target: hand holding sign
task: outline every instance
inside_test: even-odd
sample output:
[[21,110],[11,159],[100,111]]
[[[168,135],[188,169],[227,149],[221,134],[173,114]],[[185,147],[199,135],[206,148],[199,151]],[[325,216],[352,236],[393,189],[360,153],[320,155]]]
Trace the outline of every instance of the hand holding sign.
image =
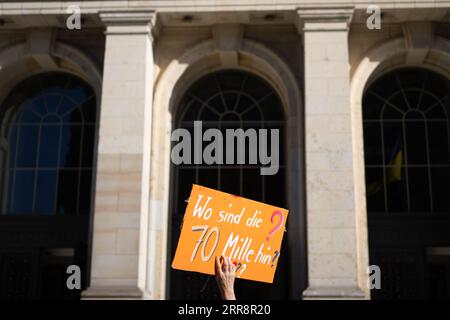
[[281,244],[284,233],[279,230],[284,230],[288,211],[284,209],[196,185],[192,189],[185,215],[182,230],[172,267],[176,269],[201,272],[208,274],[214,274],[214,257],[223,255],[229,258],[236,266],[236,276],[246,279],[272,283],[280,253]]
[[234,284],[236,268],[235,264],[231,262],[229,258],[224,256],[220,257],[216,256],[215,261],[215,269],[216,279],[221,295],[224,300],[235,300],[234,289]]

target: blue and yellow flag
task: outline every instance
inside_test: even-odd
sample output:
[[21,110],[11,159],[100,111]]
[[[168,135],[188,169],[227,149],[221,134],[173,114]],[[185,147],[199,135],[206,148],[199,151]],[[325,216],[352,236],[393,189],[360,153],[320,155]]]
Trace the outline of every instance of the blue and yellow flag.
[[[402,171],[403,157],[402,142],[401,135],[399,135],[389,158],[389,162],[387,163],[386,174],[386,185],[393,182],[397,181],[401,181],[402,176],[401,169]],[[379,192],[379,191],[383,186],[383,178],[380,179],[369,184],[366,191],[367,195],[370,196],[374,195]]]

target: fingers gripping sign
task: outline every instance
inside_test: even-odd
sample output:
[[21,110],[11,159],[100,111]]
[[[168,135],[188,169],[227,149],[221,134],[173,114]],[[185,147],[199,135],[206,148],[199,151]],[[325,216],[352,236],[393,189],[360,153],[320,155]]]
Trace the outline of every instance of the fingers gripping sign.
[[231,261],[230,258],[222,255],[221,257],[217,256],[215,258],[215,275],[216,281],[220,291],[221,295],[224,300],[235,300],[234,286],[236,267]]

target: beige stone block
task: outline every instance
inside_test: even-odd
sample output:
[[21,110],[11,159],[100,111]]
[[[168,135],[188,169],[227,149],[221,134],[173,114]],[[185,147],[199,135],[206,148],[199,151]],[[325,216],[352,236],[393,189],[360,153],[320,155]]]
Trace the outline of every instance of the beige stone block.
[[321,229],[313,228],[309,227],[308,230],[308,253],[329,253],[332,245],[332,241],[333,229]]
[[339,170],[352,169],[353,167],[353,161],[352,154],[353,153],[341,151],[343,152],[335,152],[331,154],[327,154],[327,157],[329,162],[329,166],[331,170]]
[[356,283],[355,278],[349,277],[346,277],[342,278],[317,278],[309,279],[309,286],[312,287],[347,287],[356,286]]
[[99,152],[107,152],[123,154],[124,153],[137,153],[142,152],[143,140],[143,136],[127,136],[124,135],[120,136],[100,136],[99,143]]
[[137,277],[138,267],[138,255],[99,255],[101,254],[92,256],[92,277],[99,278],[126,278]]
[[133,172],[136,173],[140,173],[142,170],[142,164],[143,158],[142,154],[138,153],[140,154],[122,154],[120,157],[120,171],[123,172],[129,173]]
[[103,98],[102,108],[103,107],[102,112],[106,112],[100,123],[100,127],[102,126],[101,124],[104,118],[117,118],[121,119],[124,117],[134,117],[142,119],[144,115],[144,102],[143,98],[139,97],[107,97]]
[[343,97],[348,100],[350,89],[350,83],[349,78],[347,75],[346,77],[328,78],[327,81],[327,88],[328,90],[327,95],[331,97]]
[[352,173],[349,171],[331,171],[315,170],[313,169],[308,172],[307,179],[307,184],[309,192],[315,192],[319,191],[332,193],[330,192],[341,191],[347,195],[351,195],[354,187],[353,184]]
[[353,214],[351,214],[347,211],[339,211],[335,210],[325,211],[315,210],[308,215],[308,226],[313,229],[322,228],[335,228],[339,230],[342,228],[354,228],[355,224],[355,218]]
[[320,134],[321,133],[351,133],[351,123],[349,114],[336,114],[338,115],[330,114],[312,114],[308,116],[308,132]]
[[312,214],[316,210],[323,210],[325,211],[330,210],[333,208],[331,200],[330,192],[325,190],[310,190],[309,186],[307,186],[307,205],[308,215]]
[[313,133],[308,130],[308,126],[307,124],[306,143],[306,152],[326,152],[327,154],[331,154],[337,152],[345,152],[352,153],[351,136],[347,133]]
[[122,191],[119,193],[119,197],[118,210],[122,212],[135,212],[140,210],[141,200],[141,193],[139,192],[134,192]]
[[99,153],[98,155],[97,166],[97,173],[100,172],[114,172],[119,170],[120,166],[120,154]]
[[330,164],[329,161],[326,156],[326,153],[322,152],[309,152],[306,156],[306,169],[308,173],[311,170],[331,170]]
[[112,172],[98,172],[97,177],[96,186],[97,192],[108,193],[118,193],[120,185],[120,175],[116,173]]
[[114,254],[116,249],[116,231],[114,230],[96,230],[94,234],[93,247],[93,251],[94,255],[97,254]]
[[108,136],[115,136],[120,137],[120,136],[122,132],[122,126],[123,120],[120,118],[103,117],[101,123],[100,122],[99,134],[101,137]]
[[124,212],[116,213],[114,212],[110,213],[100,212],[96,212],[95,215],[94,231],[108,229],[134,228],[139,228],[140,214],[137,210],[136,212]]
[[121,133],[125,135],[138,136],[143,136],[144,134],[144,119],[141,117],[127,117],[122,119],[121,127],[122,131]]
[[112,192],[103,192],[97,191],[95,195],[95,208],[96,212],[108,212],[117,210],[119,200],[118,195],[118,193]]
[[120,254],[138,254],[139,242],[139,229],[119,229],[117,232],[117,253]]
[[321,95],[326,95],[328,91],[327,84],[328,83],[324,82],[322,78],[312,78],[307,82],[309,83],[305,84],[306,95],[318,95],[323,96]]
[[349,214],[355,215],[354,211],[355,205],[355,200],[353,188],[352,190],[347,190],[335,189],[331,192],[331,202],[333,203],[333,207],[337,210],[350,210]]
[[357,278],[356,265],[356,260],[354,254],[339,253],[335,254],[327,253],[321,254],[323,253],[308,253],[309,269],[309,273],[310,279],[321,278]]
[[[332,230],[331,237],[332,239],[330,248],[330,252],[350,253],[349,254],[356,252],[356,235],[354,229],[349,228],[345,229],[336,229]],[[350,212],[350,217],[354,215]]]
[[102,172],[97,175],[97,192],[111,193],[130,192],[135,192],[139,193],[141,189],[141,177],[140,173],[132,172],[122,172],[118,171],[116,172]]

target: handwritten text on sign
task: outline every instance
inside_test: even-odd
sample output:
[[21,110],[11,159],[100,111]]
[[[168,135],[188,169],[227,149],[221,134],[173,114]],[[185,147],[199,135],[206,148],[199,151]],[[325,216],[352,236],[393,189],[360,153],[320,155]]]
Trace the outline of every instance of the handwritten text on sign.
[[237,268],[236,273],[239,278],[272,283],[278,260],[288,212],[287,210],[204,187],[193,185],[187,208],[185,213],[183,225],[172,267],[176,269],[199,272],[209,274],[214,274],[214,256],[226,255],[235,263]]

